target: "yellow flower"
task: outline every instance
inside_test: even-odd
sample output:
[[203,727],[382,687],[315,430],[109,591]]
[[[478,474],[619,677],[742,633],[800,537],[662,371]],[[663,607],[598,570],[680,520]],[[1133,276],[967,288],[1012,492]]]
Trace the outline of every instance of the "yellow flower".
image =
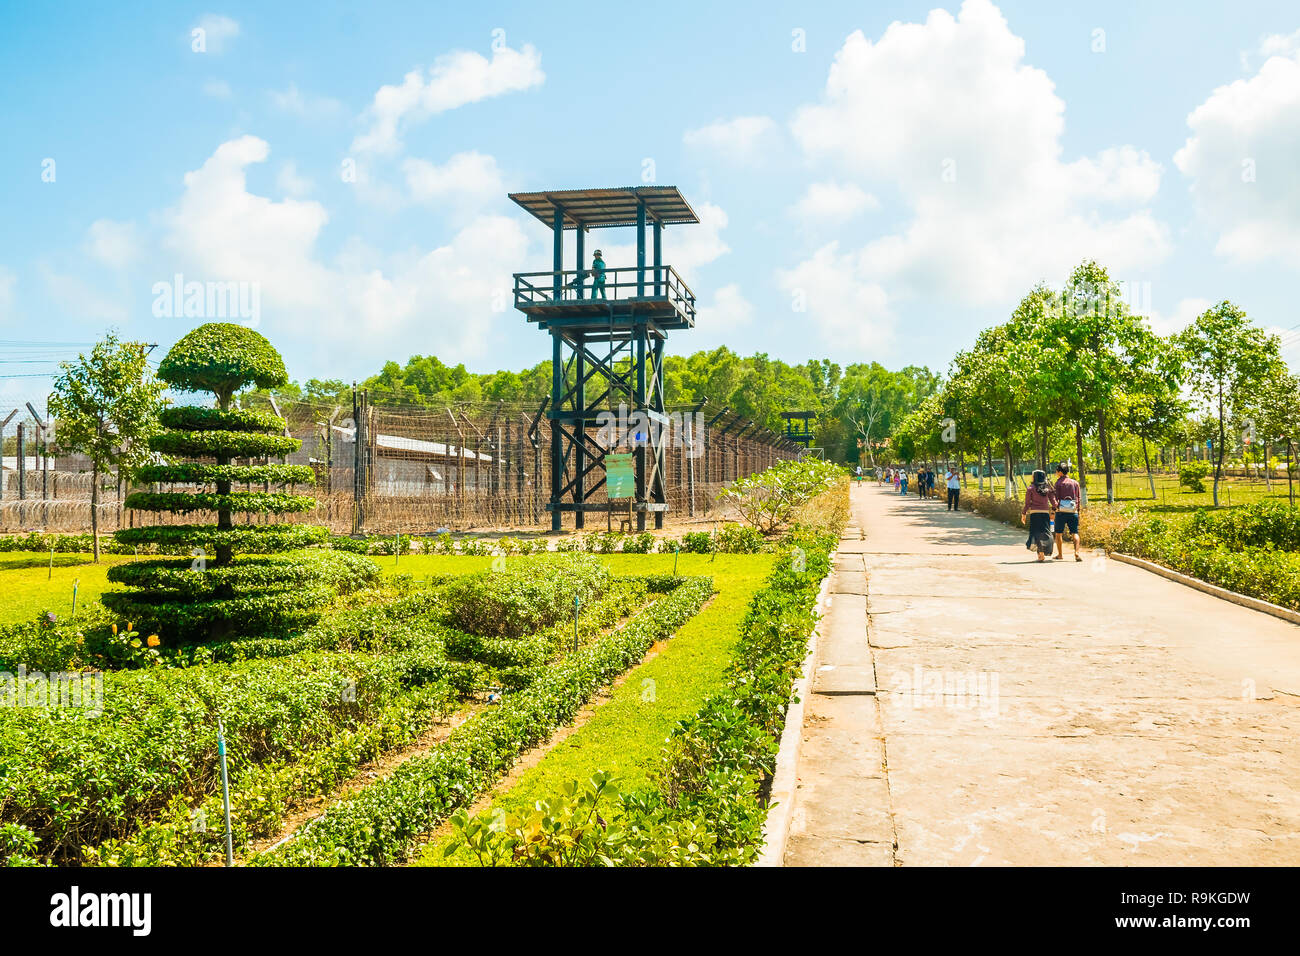
[[155,634],[151,635],[147,638],[147,643],[149,647],[157,647],[161,643],[159,636]]
[[115,637],[118,633],[118,628],[116,622],[111,627],[112,632]]

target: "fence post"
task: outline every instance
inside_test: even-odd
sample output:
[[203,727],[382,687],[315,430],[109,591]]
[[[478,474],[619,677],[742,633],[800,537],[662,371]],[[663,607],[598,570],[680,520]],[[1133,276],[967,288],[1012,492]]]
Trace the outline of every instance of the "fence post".
[[16,449],[17,455],[18,495],[20,501],[26,499],[25,479],[26,475],[25,462],[25,425],[21,420],[17,426],[17,445]]

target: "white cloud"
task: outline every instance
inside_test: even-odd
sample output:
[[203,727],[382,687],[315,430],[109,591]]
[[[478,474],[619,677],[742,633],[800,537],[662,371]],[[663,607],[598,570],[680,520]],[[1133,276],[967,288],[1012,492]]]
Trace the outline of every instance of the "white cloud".
[[837,242],[830,242],[789,270],[778,270],[777,284],[788,293],[792,321],[800,321],[804,313],[810,317],[826,342],[834,342],[837,348],[865,351],[888,349],[893,339],[892,326],[894,318],[884,288],[869,278],[862,267],[860,256],[841,253]]
[[293,82],[285,91],[270,91],[269,96],[272,106],[278,110],[306,118],[327,118],[340,115],[344,112],[344,105],[338,100],[326,96],[304,95]]
[[721,333],[734,331],[752,324],[755,312],[754,306],[743,295],[738,284],[731,283],[718,288],[711,302],[699,305],[697,315],[697,326],[710,333]]
[[209,79],[202,85],[202,91],[205,96],[216,99],[227,99],[231,97],[232,93],[231,87],[226,81],[218,79]]
[[106,219],[100,219],[92,223],[88,230],[85,245],[86,252],[93,258],[113,268],[122,268],[128,265],[139,256],[139,241],[137,229],[133,222],[117,222]]
[[277,187],[282,193],[299,199],[311,191],[314,185],[311,179],[300,174],[294,161],[286,161],[279,170],[276,181]]
[[517,221],[503,216],[480,216],[436,249],[387,258],[351,242],[333,263],[322,261],[315,248],[329,217],[321,203],[287,198],[275,201],[248,191],[245,168],[268,159],[269,144],[255,137],[247,136],[221,144],[203,166],[185,176],[185,191],[163,218],[166,231],[164,245],[175,257],[160,278],[169,280],[171,272],[184,272],[187,280],[255,282],[259,287],[263,321],[268,333],[299,335],[316,344],[319,361],[342,349],[370,360],[388,356],[394,338],[418,337],[437,340],[439,352],[455,362],[483,355],[500,327],[495,306],[508,300],[509,272],[527,256],[527,238]]
[[[811,163],[833,169],[842,185],[890,185],[911,214],[899,230],[869,242],[856,253],[821,250],[804,265],[806,274],[837,287],[869,313],[862,321],[877,324],[889,315],[888,300],[920,294],[936,295],[976,306],[1011,304],[1038,279],[1057,280],[1084,257],[1098,257],[1115,272],[1133,275],[1167,256],[1169,231],[1144,206],[1158,190],[1161,168],[1143,152],[1128,146],[1104,149],[1095,156],[1067,162],[1062,159],[1065,105],[1045,72],[1024,63],[1025,46],[990,0],[965,0],[957,16],[933,9],[924,23],[892,23],[875,43],[856,30],[836,54],[821,102],[798,109],[790,127]],[[853,330],[843,307],[822,294],[809,308],[823,328]],[[824,270],[830,261],[844,272],[838,276]],[[866,339],[882,341],[882,330],[875,328]]]
[[1191,181],[1191,189],[1200,215],[1219,233],[1215,252],[1231,261],[1246,262],[1274,259],[1294,267],[1300,255],[1300,181],[1295,174],[1296,157],[1300,155],[1300,52],[1292,38],[1272,37],[1268,47],[1279,52],[1266,60],[1255,75],[1215,89],[1186,119],[1192,133],[1174,157],[1175,164]]
[[1266,57],[1277,55],[1286,56],[1291,56],[1300,50],[1300,29],[1288,35],[1270,35],[1263,38],[1260,43],[1259,48],[1260,55]]
[[458,206],[484,204],[502,199],[507,190],[494,157],[473,151],[456,153],[440,166],[423,159],[413,158],[405,160],[402,167],[411,196],[415,201]]
[[494,50],[491,60],[473,51],[456,51],[439,57],[428,71],[427,80],[422,70],[414,70],[406,74],[400,85],[385,85],[378,90],[366,112],[370,127],[353,141],[352,147],[354,151],[395,152],[400,146],[401,127],[424,118],[474,102],[539,85],[546,79],[541,67],[540,55],[532,45],[524,45],[519,51],[503,46]]
[[684,143],[690,147],[707,149],[724,153],[734,158],[748,158],[776,132],[776,124],[769,116],[740,116],[728,120],[720,119],[709,125],[686,131],[683,136]]
[[843,223],[864,211],[879,208],[879,202],[874,196],[852,183],[819,182],[810,184],[804,194],[792,208],[792,214],[809,225],[834,225]]
[[227,16],[209,13],[203,15],[195,27],[203,31],[204,52],[211,53],[223,53],[228,41],[232,40],[240,34],[239,22]]

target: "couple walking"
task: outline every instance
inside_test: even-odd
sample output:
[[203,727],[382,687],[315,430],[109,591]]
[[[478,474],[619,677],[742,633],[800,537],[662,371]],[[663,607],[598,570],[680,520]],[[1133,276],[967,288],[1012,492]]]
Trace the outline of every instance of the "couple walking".
[[1079,483],[1069,476],[1069,464],[1057,464],[1055,484],[1049,484],[1045,471],[1037,470],[1033,473],[1031,485],[1027,490],[1021,514],[1022,521],[1027,518],[1028,531],[1027,550],[1037,549],[1039,563],[1052,553],[1054,540],[1056,554],[1054,560],[1063,560],[1063,537],[1068,532],[1073,539],[1075,562],[1080,562],[1079,514],[1081,506],[1081,491]]

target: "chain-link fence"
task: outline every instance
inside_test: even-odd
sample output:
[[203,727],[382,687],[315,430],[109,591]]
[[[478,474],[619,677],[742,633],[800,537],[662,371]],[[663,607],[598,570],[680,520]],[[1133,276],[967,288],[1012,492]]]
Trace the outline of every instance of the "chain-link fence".
[[[302,447],[283,461],[311,466],[316,474],[314,510],[289,519],[324,525],[339,533],[432,533],[442,530],[549,528],[551,425],[542,407],[502,402],[429,406],[372,404],[361,389],[350,404],[272,403]],[[724,409],[670,409],[692,423],[690,443],[667,443],[664,476],[671,520],[712,517],[720,490],[729,482],[799,454],[800,449],[771,432]],[[82,532],[90,530],[91,468],[85,456],[56,454],[56,448],[31,436],[43,428],[27,413],[19,455],[15,417],[6,430],[3,486],[0,492],[0,531]],[[100,477],[100,530],[107,532],[144,523],[185,523],[196,519],[124,510],[121,502],[133,488],[108,473]],[[593,503],[606,502],[603,485],[586,496]],[[187,486],[158,490],[193,490]]]

